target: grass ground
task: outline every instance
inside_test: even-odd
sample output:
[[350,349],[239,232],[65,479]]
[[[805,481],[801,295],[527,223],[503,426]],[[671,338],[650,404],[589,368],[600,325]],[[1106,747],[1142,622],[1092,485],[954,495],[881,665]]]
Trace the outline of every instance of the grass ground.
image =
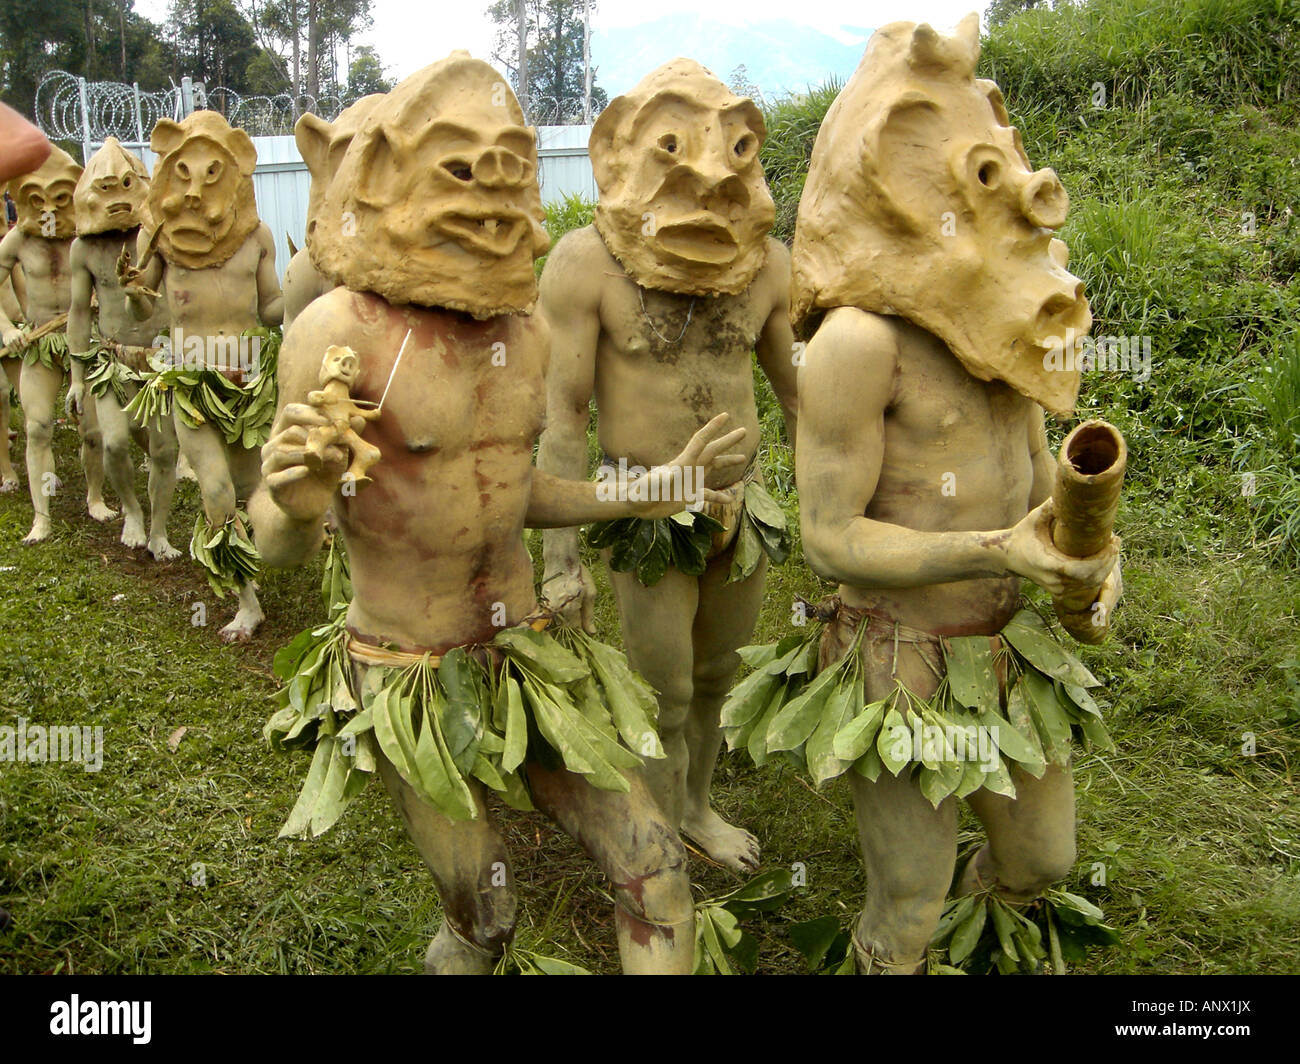
[[[89,774],[76,764],[0,764],[0,905],[13,913],[14,927],[0,934],[0,972],[414,972],[439,916],[434,890],[378,784],[372,784],[333,832],[313,842],[276,840],[306,770],[306,757],[274,755],[263,742],[274,650],[319,616],[318,568],[267,575],[263,599],[269,619],[251,645],[225,648],[216,634],[232,605],[217,603],[189,560],[155,566],[116,542],[121,525],[98,526],[85,517],[72,428],[56,430],[56,455],[68,487],[54,500],[55,536],[39,548],[19,545],[31,518],[25,493],[0,498],[0,722],[104,725],[103,771]],[[1144,554],[1143,531],[1159,527],[1158,502],[1120,516],[1128,544],[1125,600],[1112,643],[1084,654],[1110,688],[1115,755],[1084,755],[1077,766],[1079,860],[1069,886],[1102,904],[1123,945],[1091,956],[1085,970],[1097,972],[1289,972],[1300,966],[1299,686],[1295,685],[1300,581],[1250,559],[1191,547]],[[765,869],[804,863],[808,882],[779,912],[750,919],[764,973],[803,970],[788,934],[788,922],[836,913],[847,927],[864,888],[846,787],[816,792],[787,769],[760,772],[736,755],[725,755],[717,776],[716,802],[723,814],[753,829],[764,843]],[[505,823],[522,897],[519,944],[606,973],[618,968],[609,897],[602,880],[575,845],[536,815],[510,814]],[[797,558],[772,576],[756,641],[784,633],[794,593],[817,596],[823,588]],[[701,896],[720,894],[741,880],[694,855],[691,872]],[[198,505],[193,483],[183,483],[172,518],[171,538],[184,545]],[[618,641],[608,590],[600,576],[602,638]],[[197,601],[206,604],[208,625],[192,625]],[[1255,755],[1242,754],[1245,732],[1254,735]]]

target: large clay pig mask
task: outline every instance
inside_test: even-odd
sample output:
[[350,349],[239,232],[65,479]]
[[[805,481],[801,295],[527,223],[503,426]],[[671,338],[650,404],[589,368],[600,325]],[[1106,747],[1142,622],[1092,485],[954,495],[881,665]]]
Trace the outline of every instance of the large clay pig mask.
[[29,236],[63,240],[71,239],[76,233],[74,193],[83,169],[65,152],[55,146],[46,160],[37,170],[11,180],[8,187],[18,213],[17,226]]
[[538,294],[532,261],[549,247],[538,185],[536,140],[513,93],[493,67],[462,52],[456,52],[409,77],[377,103],[352,140],[322,203],[309,249],[320,274],[353,290],[375,292],[392,303],[451,308],[484,319],[500,314],[531,312]]
[[995,83],[973,77],[979,53],[978,16],[970,15],[952,37],[942,37],[927,25],[899,22],[875,32],[857,70],[831,108],[817,138],[801,203],[793,253],[792,317],[800,330],[814,324],[819,312],[841,305],[905,317],[941,338],[977,379],[1001,380],[1057,415],[1069,415],[1077,398],[1079,374],[1058,367],[1078,365],[1059,356],[1090,329],[1091,317],[1081,281],[1067,271],[1067,248],[1052,235],[1065,221],[1069,199],[1052,169],[1033,171]]
[[104,144],[91,158],[75,189],[76,226],[77,236],[89,236],[106,232],[131,230],[140,225],[150,185],[147,171],[142,161],[124,149],[116,138],[108,137]]
[[594,124],[589,149],[600,196],[594,222],[607,247],[637,283],[649,288],[698,295],[736,294],[746,289],[766,261],[766,239],[776,212],[757,157],[766,133],[762,115],[752,100],[737,96],[700,64],[679,57],[654,71],[629,92],[609,103]]
[[158,246],[166,261],[190,269],[212,268],[226,263],[259,226],[252,180],[257,154],[250,138],[242,129],[232,128],[218,112],[202,110],[193,112],[179,123],[163,118],[154,127],[150,147],[159,155],[147,203],[152,218],[161,228]]
[[319,212],[329,185],[338,169],[353,138],[377,103],[384,98],[384,94],[378,93],[361,98],[340,113],[332,123],[310,112],[303,114],[295,125],[295,141],[311,175],[307,214],[306,241],[310,246]]

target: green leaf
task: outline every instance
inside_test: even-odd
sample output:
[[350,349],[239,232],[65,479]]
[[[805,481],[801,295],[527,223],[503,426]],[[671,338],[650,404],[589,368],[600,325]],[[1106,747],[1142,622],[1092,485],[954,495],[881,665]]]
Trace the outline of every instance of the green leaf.
[[501,680],[501,689],[504,693],[506,710],[505,748],[501,756],[502,770],[507,773],[514,772],[523,762],[527,753],[527,722],[520,685],[512,676],[504,675]]
[[790,925],[789,932],[792,943],[805,960],[809,972],[815,971],[821,967],[826,957],[827,952],[841,933],[838,919],[833,916],[825,916]]
[[996,712],[1000,704],[998,679],[988,636],[967,636],[963,637],[948,637],[945,658],[949,688],[954,699],[961,705],[980,712]]
[[954,931],[949,946],[949,959],[955,965],[959,965],[971,955],[979,941],[987,919],[987,904],[986,897],[981,897],[976,903],[974,909]]
[[839,730],[834,739],[833,749],[836,756],[845,760],[854,761],[861,757],[874,745],[880,721],[884,714],[889,699],[885,698],[869,704]]
[[766,740],[767,748],[772,751],[793,750],[806,741],[819,722],[832,692],[842,671],[834,666],[823,671],[795,698],[785,705],[768,726]]
[[1003,628],[1001,635],[1036,669],[1050,677],[1084,687],[1097,687],[1101,684],[1066,648],[1054,640],[1041,619],[1031,610],[1023,609]]
[[288,819],[279,832],[279,838],[302,835],[310,825],[313,810],[331,766],[335,739],[327,736],[318,741],[314,756],[306,779]]
[[736,582],[747,578],[754,573],[763,555],[763,550],[760,538],[750,522],[744,520],[742,516],[734,547],[728,578],[728,582]]
[[1028,708],[1047,758],[1053,762],[1063,764],[1069,758],[1071,733],[1070,723],[1058,701],[1053,683],[1043,675],[1030,670],[1023,674],[1017,686],[1024,686]]
[[807,742],[805,754],[809,772],[816,786],[842,774],[857,757],[841,758],[833,750],[836,736],[862,706],[862,688],[860,676],[855,669],[840,674],[840,682],[832,687],[819,722]]
[[877,739],[876,748],[883,766],[889,770],[896,777],[906,764],[910,763],[913,745],[912,734],[903,717],[896,708],[891,708],[885,716]]

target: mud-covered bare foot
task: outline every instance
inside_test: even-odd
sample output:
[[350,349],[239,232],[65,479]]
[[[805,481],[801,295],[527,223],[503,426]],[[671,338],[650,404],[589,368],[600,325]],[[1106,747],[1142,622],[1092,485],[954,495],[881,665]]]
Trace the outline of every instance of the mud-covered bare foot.
[[424,973],[432,975],[491,975],[497,959],[464,943],[451,932],[445,922],[427,949],[424,961]]
[[181,557],[181,552],[170,544],[166,536],[160,536],[149,539],[147,546],[148,551],[156,561],[163,562],[171,561]]
[[708,808],[703,815],[684,814],[680,828],[681,834],[693,841],[713,860],[732,870],[746,872],[755,872],[759,869],[760,849],[758,840],[749,832],[726,822],[712,808]]
[[25,545],[32,545],[45,541],[50,535],[51,529],[50,518],[37,515],[34,520],[32,527],[28,534],[21,542]]
[[97,522],[106,522],[114,519],[118,516],[117,512],[109,507],[101,500],[93,500],[87,499],[87,510],[90,517]]
[[14,492],[19,488],[19,482],[16,477],[10,476],[0,480],[0,494],[6,494]]
[[131,549],[137,549],[145,546],[147,541],[142,514],[126,513],[123,529],[120,540],[123,545]]
[[233,620],[220,630],[221,640],[226,643],[246,642],[250,639],[263,620],[264,615],[260,608],[241,607],[238,611]]

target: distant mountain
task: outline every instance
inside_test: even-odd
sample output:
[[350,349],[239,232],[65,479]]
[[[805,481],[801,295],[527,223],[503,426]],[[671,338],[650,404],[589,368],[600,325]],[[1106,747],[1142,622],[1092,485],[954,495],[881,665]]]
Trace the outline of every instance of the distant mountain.
[[845,81],[856,68],[872,30],[865,27],[835,26],[833,35],[813,27],[785,20],[759,21],[744,26],[734,25],[701,15],[672,14],[632,27],[607,30],[592,29],[592,62],[596,69],[596,81],[612,98],[630,88],[653,69],[679,55],[695,59],[729,84],[737,67],[744,64],[747,79],[769,99],[805,90],[834,76]]

